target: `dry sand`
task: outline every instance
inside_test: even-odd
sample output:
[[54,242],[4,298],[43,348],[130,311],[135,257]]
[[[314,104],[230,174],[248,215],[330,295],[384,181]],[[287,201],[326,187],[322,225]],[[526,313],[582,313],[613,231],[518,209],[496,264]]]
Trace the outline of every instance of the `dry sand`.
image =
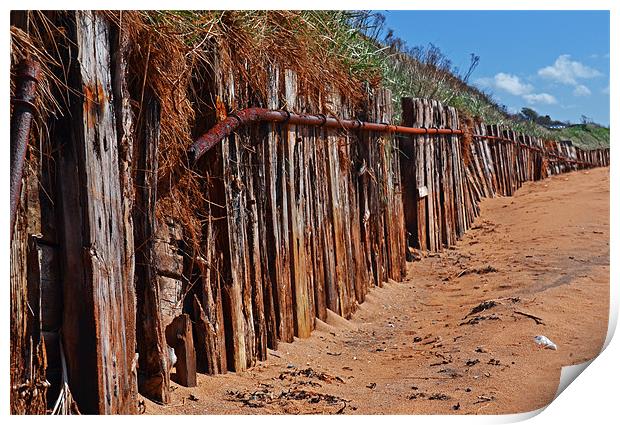
[[[174,383],[171,406],[160,406],[146,400],[146,414],[294,414],[298,413],[391,414],[492,414],[530,411],[548,405],[556,392],[562,366],[584,362],[599,353],[606,334],[609,308],[609,168],[602,168],[556,176],[540,182],[525,184],[514,197],[484,200],[480,217],[457,247],[408,265],[408,276],[403,283],[388,283],[382,288],[373,289],[350,322],[333,316],[328,323],[318,322],[313,337],[290,344],[280,343],[277,351],[270,351],[269,359],[244,373],[213,376],[199,375],[197,388],[185,388]],[[544,334],[559,346],[557,351],[537,347],[533,338]],[[487,300],[496,300],[495,306],[468,316],[472,309]],[[542,318],[542,324],[517,312]]]

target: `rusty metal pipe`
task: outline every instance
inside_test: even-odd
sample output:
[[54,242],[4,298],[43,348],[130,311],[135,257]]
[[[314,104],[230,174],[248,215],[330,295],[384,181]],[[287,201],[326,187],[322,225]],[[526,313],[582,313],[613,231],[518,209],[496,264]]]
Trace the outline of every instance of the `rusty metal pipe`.
[[34,102],[41,71],[40,64],[32,60],[23,60],[18,66],[15,96],[12,100],[13,107],[11,123],[10,148],[10,237],[12,239],[17,210],[20,200],[21,186],[25,159],[32,121],[35,114]]
[[547,156],[551,158],[557,158],[552,161],[562,161],[570,163],[574,163],[582,165],[594,165],[589,163],[581,161],[575,160],[555,154],[551,152],[548,152],[538,147],[532,146],[503,137],[499,136],[483,135],[474,135],[474,137],[481,139],[496,140],[506,142],[515,143],[525,148],[533,151],[540,152]]
[[372,132],[414,134],[418,135],[431,134],[449,135],[462,134],[462,130],[455,129],[421,128],[407,127],[381,123],[373,123],[356,120],[342,120],[320,114],[316,115],[306,114],[296,114],[280,110],[270,110],[262,108],[248,108],[230,115],[224,120],[212,127],[209,131],[198,138],[188,151],[191,161],[196,161],[219,142],[239,128],[253,123],[264,122],[286,123],[294,125],[300,125],[333,128],[338,128]]
[[527,145],[527,144],[504,137],[499,136],[483,135],[476,135],[472,136],[481,139],[496,140],[500,141],[513,143],[517,144],[522,147],[531,150],[540,152],[544,152],[541,148],[533,146]]
[[[295,125],[299,125],[348,129],[371,132],[394,133],[421,135],[427,134],[432,135],[462,135],[464,131],[456,129],[423,128],[400,126],[381,123],[373,123],[356,120],[342,120],[320,114],[315,115],[309,114],[297,114],[286,111],[261,108],[247,108],[230,115],[197,139],[188,151],[189,159],[194,162],[220,142],[224,138],[230,135],[239,128],[255,123],[264,122],[285,123]],[[473,137],[515,143],[525,148],[545,154],[552,155],[537,147],[527,145],[501,136],[479,135]],[[563,160],[577,162],[566,158],[562,158]]]

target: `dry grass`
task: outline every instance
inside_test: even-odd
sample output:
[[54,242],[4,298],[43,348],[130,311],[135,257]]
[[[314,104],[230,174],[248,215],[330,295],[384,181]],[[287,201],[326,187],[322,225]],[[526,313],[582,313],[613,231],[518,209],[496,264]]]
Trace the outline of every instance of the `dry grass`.
[[[351,25],[352,20],[366,15],[355,12],[332,11],[108,11],[103,13],[129,41],[129,84],[136,120],[136,130],[139,135],[144,128],[144,95],[155,97],[161,108],[160,137],[158,152],[160,196],[157,206],[158,216],[166,215],[181,222],[194,248],[201,246],[203,224],[207,218],[196,212],[209,210],[203,192],[206,181],[187,166],[186,153],[198,128],[205,124],[196,122],[197,117],[214,117],[217,100],[210,97],[217,78],[232,79],[235,83],[235,99],[225,99],[228,113],[237,108],[264,105],[269,71],[274,68],[294,70],[297,75],[299,93],[316,105],[334,89],[353,102],[362,100],[365,93],[361,85],[379,84],[381,76],[377,63],[378,57],[358,29]],[[36,59],[41,63],[43,70],[38,106],[40,110],[39,128],[45,129],[45,125],[68,111],[70,89],[67,83],[70,66],[67,59],[69,50],[76,48],[63,25],[73,20],[73,12],[46,12],[32,11],[23,13],[20,25],[11,27],[11,59],[13,65],[26,56]],[[42,133],[38,139],[40,146],[46,138]]]
[[[137,134],[143,134],[145,123],[144,105],[146,97],[153,96],[158,101],[160,109],[160,138],[158,146],[158,177],[170,186],[166,188],[161,187],[159,191],[162,195],[156,204],[156,213],[160,219],[166,216],[170,217],[181,223],[191,244],[196,247],[200,246],[201,236],[201,222],[194,211],[202,205],[203,197],[200,186],[200,178],[188,167],[186,152],[192,141],[192,130],[194,123],[195,111],[190,96],[194,58],[190,49],[176,32],[162,30],[149,24],[141,12],[107,12],[106,15],[128,39],[129,45],[127,61],[128,65],[128,82],[133,100]],[[142,139],[138,137],[135,142],[143,143]]]
[[19,62],[24,59],[30,59],[38,61],[41,65],[42,72],[37,91],[38,95],[36,102],[37,108],[42,118],[47,119],[50,115],[54,116],[62,113],[66,108],[68,96],[59,98],[59,94],[67,93],[68,89],[65,79],[58,77],[58,71],[67,69],[63,63],[58,44],[67,41],[62,30],[55,25],[46,13],[38,11],[28,11],[25,18],[27,22],[26,30],[14,26],[10,27],[11,39],[11,95],[14,91],[14,73]]
[[37,61],[41,67],[41,72],[35,98],[36,113],[30,135],[28,153],[25,160],[27,179],[33,179],[45,195],[49,196],[41,181],[41,170],[47,167],[53,167],[54,158],[52,153],[55,148],[50,142],[50,128],[54,121],[67,113],[69,105],[69,96],[72,91],[67,82],[68,64],[63,61],[62,51],[73,47],[73,43],[68,38],[64,29],[55,23],[56,19],[62,12],[21,11],[12,13],[11,20],[19,21],[23,25],[17,26],[11,25],[10,30],[10,48],[11,74],[10,93],[13,97],[15,90],[15,73],[20,62],[25,59]]
[[228,99],[228,113],[235,109],[266,102],[266,90],[270,69],[274,68],[294,70],[297,75],[299,93],[316,105],[334,89],[353,101],[361,101],[365,93],[361,88],[364,82],[379,83],[378,67],[363,62],[370,56],[350,51],[360,33],[347,25],[350,12],[290,11],[135,11],[130,12],[105,12],[107,16],[130,41],[128,64],[130,69],[132,95],[137,100],[136,111],[138,132],[144,118],[141,108],[146,92],[152,93],[159,101],[161,109],[161,136],[158,147],[160,198],[157,204],[157,215],[174,218],[183,225],[194,252],[201,254],[202,229],[208,217],[199,213],[208,210],[204,178],[190,169],[186,153],[192,142],[193,131],[203,123],[196,123],[196,117],[213,116],[219,99],[205,98],[205,87],[213,87],[218,77],[235,81],[235,99]]

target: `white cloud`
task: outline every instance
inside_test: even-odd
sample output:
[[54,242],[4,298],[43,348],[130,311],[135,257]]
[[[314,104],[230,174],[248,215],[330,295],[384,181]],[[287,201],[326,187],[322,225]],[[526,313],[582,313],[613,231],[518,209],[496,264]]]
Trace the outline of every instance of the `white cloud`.
[[522,82],[518,76],[500,72],[492,78],[480,78],[475,81],[480,86],[493,88],[504,91],[513,95],[520,96],[529,93],[533,90],[533,86]]
[[565,54],[558,57],[553,65],[542,68],[538,71],[538,75],[564,84],[573,85],[577,85],[579,79],[587,79],[597,77],[603,75],[597,70],[589,67],[577,61],[570,60],[570,55]]
[[557,104],[557,99],[550,94],[546,93],[540,93],[536,94],[527,94],[522,97],[530,104]]
[[507,106],[507,109],[508,113],[513,114],[518,114],[521,110],[520,106],[519,108],[512,106]]
[[557,100],[554,96],[548,93],[533,93],[534,90],[534,86],[521,80],[518,76],[501,72],[491,78],[489,77],[480,78],[475,81],[479,86],[497,89],[522,98],[529,104],[556,104]]
[[591,90],[587,87],[584,85],[579,84],[581,85],[577,85],[573,91],[573,95],[576,96],[587,96],[591,95]]
[[497,73],[494,78],[496,87],[509,93],[518,96],[523,95],[529,93],[533,90],[533,86],[529,84],[520,81],[519,77],[510,74],[502,73]]

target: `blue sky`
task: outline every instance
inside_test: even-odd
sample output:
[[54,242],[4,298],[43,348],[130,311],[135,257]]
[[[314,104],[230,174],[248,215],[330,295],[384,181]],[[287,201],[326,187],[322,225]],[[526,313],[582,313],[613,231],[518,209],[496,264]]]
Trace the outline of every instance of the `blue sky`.
[[604,125],[609,125],[609,56],[610,46],[609,11],[379,11],[386,16],[385,26],[394,30],[395,35],[406,41],[409,46],[435,44],[451,59],[452,63],[464,72],[469,67],[470,53],[480,55],[480,63],[470,78],[470,82],[490,93],[498,103],[506,105],[511,112],[519,111],[523,106],[531,107],[541,114],[549,114],[552,118],[579,123],[583,114]]

